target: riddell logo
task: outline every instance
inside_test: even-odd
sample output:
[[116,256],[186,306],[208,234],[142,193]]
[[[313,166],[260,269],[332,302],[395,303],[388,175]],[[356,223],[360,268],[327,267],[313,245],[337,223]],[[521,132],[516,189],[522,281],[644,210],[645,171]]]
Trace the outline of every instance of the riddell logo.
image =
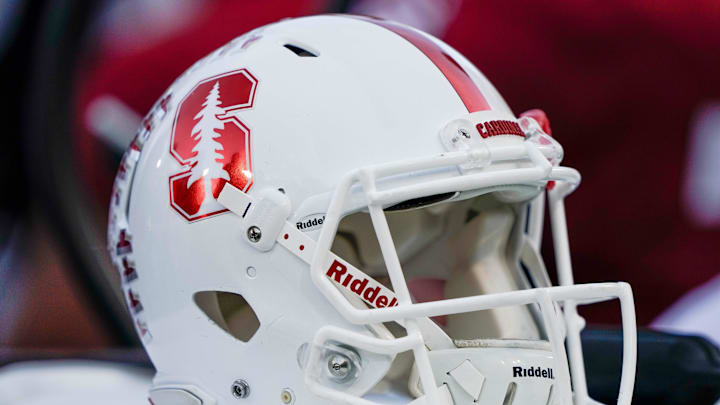
[[215,200],[226,181],[246,193],[252,185],[252,175],[250,145],[250,131],[238,118],[236,112],[252,107],[258,81],[245,68],[209,78],[197,84],[178,105],[171,136],[170,153],[180,166],[180,171],[169,178],[170,199],[171,207],[185,219],[191,222],[228,211]]
[[525,368],[516,366],[512,368],[513,370],[513,377],[535,377],[540,378],[555,379],[553,369],[549,367],[545,369],[539,367],[533,367]]
[[396,298],[390,298],[388,294],[382,292],[388,290],[382,286],[377,282],[366,277],[354,277],[348,270],[347,266],[335,259],[325,275],[343,287],[356,294],[365,301],[377,308],[392,307],[398,305]]
[[297,229],[306,232],[312,231],[320,228],[324,222],[325,218],[325,214],[312,214],[314,215],[309,215],[297,221],[296,224]]

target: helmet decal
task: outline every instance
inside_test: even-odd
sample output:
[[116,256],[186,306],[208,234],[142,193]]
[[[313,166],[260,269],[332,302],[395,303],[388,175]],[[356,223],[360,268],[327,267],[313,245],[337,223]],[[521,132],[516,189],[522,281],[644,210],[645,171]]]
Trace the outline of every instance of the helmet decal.
[[129,229],[128,220],[130,189],[134,179],[134,174],[143,149],[153,130],[161,124],[171,106],[173,90],[168,89],[164,95],[156,102],[148,113],[143,119],[135,136],[122,158],[113,186],[108,222],[108,250],[113,262],[121,277],[122,287],[125,292],[126,302],[138,334],[144,344],[150,344],[152,337],[143,313],[143,307],[137,290],[131,289],[131,285],[137,284],[139,277],[133,257],[133,241],[132,234]]
[[374,19],[365,17],[353,16],[357,18],[373,23],[393,32],[408,41],[429,58],[448,80],[470,113],[491,109],[485,97],[469,75],[454,58],[442,49],[441,47],[421,33],[405,26],[391,21]]
[[247,193],[252,184],[252,177],[250,151],[250,129],[239,120],[235,112],[252,107],[258,80],[245,69],[241,69],[206,79],[197,84],[179,104],[173,126],[169,153],[180,166],[178,172],[169,178],[170,206],[185,219],[190,222],[227,212],[215,199],[226,181]]

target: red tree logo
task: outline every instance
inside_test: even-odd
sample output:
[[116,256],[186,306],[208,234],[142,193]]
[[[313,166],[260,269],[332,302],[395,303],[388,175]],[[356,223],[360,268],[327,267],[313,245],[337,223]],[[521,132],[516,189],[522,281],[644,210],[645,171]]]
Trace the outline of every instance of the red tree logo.
[[195,86],[185,98],[180,102],[174,122],[171,138],[170,153],[181,166],[178,173],[170,177],[170,201],[172,208],[188,221],[195,221],[228,211],[215,200],[225,182],[229,182],[236,187],[247,192],[252,184],[252,176],[250,152],[250,131],[238,118],[235,112],[252,107],[257,81],[247,70],[243,69],[206,79]]

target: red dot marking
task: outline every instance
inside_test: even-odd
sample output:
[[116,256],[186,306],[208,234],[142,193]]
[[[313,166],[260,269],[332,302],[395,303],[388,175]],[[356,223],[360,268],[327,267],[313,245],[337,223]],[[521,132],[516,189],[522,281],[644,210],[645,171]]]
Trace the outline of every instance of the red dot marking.
[[289,235],[288,234],[284,234],[284,239],[286,239],[286,241],[289,237]]
[[304,245],[300,245],[299,248],[299,250],[302,250],[300,251],[304,250]]

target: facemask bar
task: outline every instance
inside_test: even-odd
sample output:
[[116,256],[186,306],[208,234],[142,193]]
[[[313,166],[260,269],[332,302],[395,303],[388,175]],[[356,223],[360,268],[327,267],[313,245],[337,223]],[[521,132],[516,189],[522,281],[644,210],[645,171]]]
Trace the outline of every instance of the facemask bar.
[[[545,322],[548,326],[548,337],[561,375],[565,379],[560,379],[556,388],[560,393],[560,404],[585,404],[594,403],[588,396],[582,397],[575,389],[574,402],[570,386],[563,381],[569,381],[568,359],[565,351],[559,316],[555,310],[554,302],[596,303],[615,298],[620,300],[623,317],[624,342],[623,365],[620,394],[617,404],[626,405],[630,404],[634,380],[635,358],[635,330],[634,317],[625,315],[627,311],[634,311],[632,293],[627,283],[596,283],[581,285],[549,287],[439,301],[446,304],[435,309],[428,309],[430,303],[411,304],[412,309],[406,311],[400,306],[388,309],[387,314],[379,317],[382,322],[395,320],[407,313],[409,317],[430,316],[485,310],[504,306],[533,304],[539,304]],[[374,353],[393,355],[412,350],[418,361],[418,355],[427,354],[422,334],[409,332],[407,336],[389,340],[369,336],[332,326],[327,326],[320,329],[315,336],[309,356],[309,364],[322,364],[323,349],[330,342],[339,342]],[[312,391],[318,395],[343,403],[369,405],[381,405],[320,384],[306,368],[306,383]],[[443,402],[440,390],[425,389],[427,398],[421,403],[434,404],[452,404],[452,402]],[[436,387],[431,374],[431,384],[421,378],[424,387]],[[375,309],[368,311],[378,312],[386,310]],[[418,362],[418,368],[422,367]]]
[[[548,197],[559,286],[573,286],[574,282],[572,270],[564,204],[564,197],[572,191],[568,183],[558,183],[555,188],[548,193]],[[578,299],[569,299],[564,302],[564,318],[567,331],[566,343],[569,356],[572,381],[575,395],[581,404],[592,401],[588,394],[582,350],[580,333],[585,326],[585,320],[577,312]],[[636,323],[634,305],[631,291],[629,285],[625,284],[627,305],[623,305],[623,299],[620,297],[623,332],[623,355],[622,376],[618,400],[618,404],[631,403],[635,374],[637,342]]]
[[[418,318],[462,313],[513,305],[538,304],[542,311],[554,355],[563,374],[569,375],[568,362],[571,367],[576,404],[589,402],[585,380],[579,333],[585,324],[576,311],[577,304],[589,300],[595,302],[615,298],[620,299],[624,337],[623,368],[618,404],[629,404],[634,383],[636,355],[636,330],[632,292],[626,283],[603,283],[573,286],[563,200],[579,183],[580,177],[576,170],[564,167],[554,167],[548,160],[556,151],[527,141],[516,145],[451,152],[440,155],[360,169],[346,175],[335,190],[311,262],[311,275],[314,283],[348,321],[357,324],[374,324],[404,319],[408,337],[388,341],[359,335],[345,330],[326,328],[317,336],[310,357],[317,356],[317,349],[330,338],[374,352],[399,352],[413,350],[422,383],[426,390],[428,403],[439,404],[441,392],[436,387],[426,347],[418,323]],[[507,184],[542,184],[551,180],[558,182],[549,199],[560,286],[476,296],[413,304],[390,233],[383,208],[394,203],[435,194],[473,190]],[[389,308],[359,309],[353,306],[325,275],[330,255],[330,249],[352,188],[360,183],[399,306]],[[380,191],[375,187],[378,179],[411,172],[474,163],[483,168],[498,161],[531,160],[533,166],[493,171],[480,171],[460,176],[408,185]],[[307,377],[308,386],[319,395],[348,403],[368,404],[372,402],[325,387]],[[560,321],[553,308],[553,302],[565,302],[564,320],[568,334],[569,363],[562,335]],[[571,387],[557,386],[563,403],[572,403]]]
[[530,204],[529,213],[529,222],[527,228],[527,233],[532,246],[538,251],[540,251],[541,245],[541,241],[543,232],[546,191],[541,191],[532,201]]

